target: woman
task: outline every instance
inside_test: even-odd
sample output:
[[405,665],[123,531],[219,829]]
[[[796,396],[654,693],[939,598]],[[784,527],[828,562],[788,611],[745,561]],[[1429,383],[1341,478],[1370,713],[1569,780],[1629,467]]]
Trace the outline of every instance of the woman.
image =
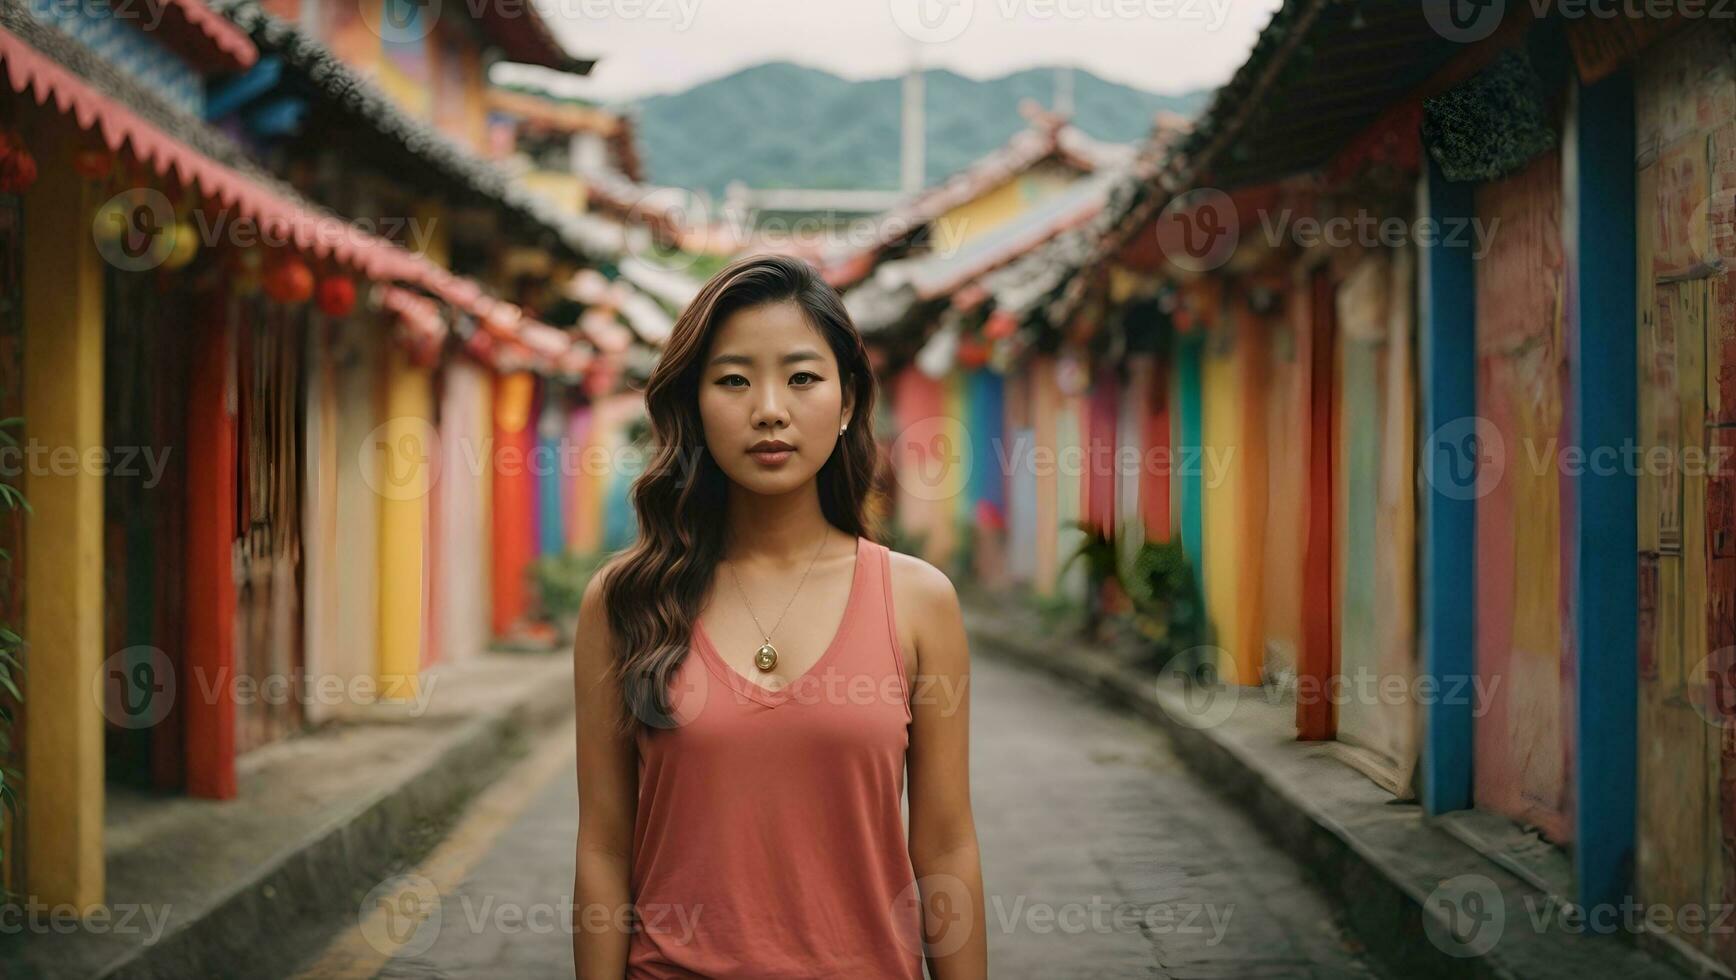
[[[968,787],[968,650],[955,591],[944,573],[870,540],[865,511],[878,457],[871,425],[876,385],[862,341],[836,293],[805,263],[785,257],[754,257],[731,264],[707,283],[678,321],[645,390],[656,453],[632,489],[640,537],[593,580],[584,595],[575,645],[579,810],[573,952],[578,977],[921,980],[924,960],[936,980],[987,976],[980,862]],[[900,810],[908,765],[908,837]]]

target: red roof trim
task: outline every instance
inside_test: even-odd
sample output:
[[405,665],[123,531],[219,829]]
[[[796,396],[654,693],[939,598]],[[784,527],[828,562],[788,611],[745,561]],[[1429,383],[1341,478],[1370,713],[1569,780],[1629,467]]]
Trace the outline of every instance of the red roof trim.
[[144,0],[152,14],[159,14],[165,37],[173,47],[201,67],[215,73],[243,72],[258,61],[259,52],[250,38],[237,26],[210,9],[200,0]]
[[[488,296],[478,283],[455,274],[426,258],[329,215],[313,210],[250,177],[193,149],[144,119],[128,107],[97,91],[84,79],[6,30],[0,30],[0,61],[11,89],[68,115],[85,131],[97,131],[108,148],[117,152],[124,146],[159,175],[172,178],[254,222],[270,237],[289,241],[303,252],[346,265],[371,280],[388,285],[396,281],[414,284],[483,321],[507,308],[518,313],[511,321],[539,327],[515,307]],[[551,350],[546,332],[537,352],[552,367],[563,352]]]

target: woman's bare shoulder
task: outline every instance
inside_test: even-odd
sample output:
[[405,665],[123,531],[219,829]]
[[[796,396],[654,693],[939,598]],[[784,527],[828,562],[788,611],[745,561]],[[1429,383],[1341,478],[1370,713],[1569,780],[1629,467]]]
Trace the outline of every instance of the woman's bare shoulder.
[[931,646],[935,637],[949,635],[961,616],[957,591],[949,576],[931,563],[919,557],[890,550],[890,573],[892,582],[893,600],[901,627],[913,640],[919,655],[927,640]]

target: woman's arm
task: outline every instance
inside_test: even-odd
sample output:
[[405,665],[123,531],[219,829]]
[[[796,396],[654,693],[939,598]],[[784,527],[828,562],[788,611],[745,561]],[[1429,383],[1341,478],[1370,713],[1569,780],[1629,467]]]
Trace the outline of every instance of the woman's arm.
[[575,974],[579,980],[619,980],[625,975],[632,924],[630,887],[631,835],[637,800],[636,748],[630,737],[616,734],[615,727],[623,711],[618,684],[611,674],[612,654],[609,628],[602,599],[603,571],[588,582],[582,600],[575,639],[574,665],[579,813],[572,927]]
[[969,714],[969,651],[957,595],[949,578],[929,564],[917,561],[906,564],[915,572],[916,620],[914,629],[918,668],[912,683],[912,731],[909,757],[910,853],[924,908],[924,934],[930,975],[937,980],[978,980],[987,976],[987,944],[981,864],[970,800],[968,738]]

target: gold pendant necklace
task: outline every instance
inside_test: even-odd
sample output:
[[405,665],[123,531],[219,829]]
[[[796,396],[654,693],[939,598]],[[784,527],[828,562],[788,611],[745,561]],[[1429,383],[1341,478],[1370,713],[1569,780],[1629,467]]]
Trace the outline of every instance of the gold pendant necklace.
[[823,535],[819,546],[816,550],[796,589],[771,630],[765,630],[755,614],[742,589],[737,575],[732,564],[728,566],[737,590],[755,623],[760,628],[764,638],[763,643],[754,654],[753,661],[755,667],[762,672],[769,672],[775,668],[778,660],[778,652],[771,642],[771,634],[781,622],[806,579],[825,543],[825,536]]

